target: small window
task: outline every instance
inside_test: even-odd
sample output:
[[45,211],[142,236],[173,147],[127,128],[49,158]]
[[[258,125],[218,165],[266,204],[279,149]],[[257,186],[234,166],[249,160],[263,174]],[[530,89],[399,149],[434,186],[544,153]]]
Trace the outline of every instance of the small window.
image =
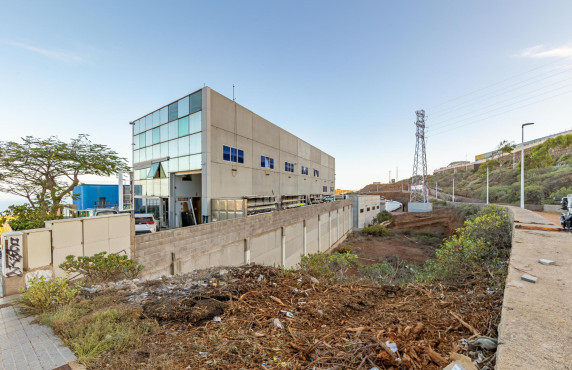
[[178,102],[176,102],[168,106],[168,120],[170,121],[174,120],[178,118]]
[[368,213],[370,211],[370,207],[368,207],[367,209]]
[[244,163],[244,151],[236,148],[224,145],[223,148],[223,160],[238,163]]
[[231,148],[231,162],[237,162],[237,149],[235,148]]
[[285,171],[288,172],[292,172],[293,174],[294,170],[294,165],[293,163],[285,162]]
[[149,171],[147,175],[147,178],[155,178],[153,179],[162,178],[166,178],[166,175],[161,164],[162,163],[156,162],[158,163],[152,163],[152,164]]
[[228,161],[230,161],[231,155],[231,148],[228,146],[223,146],[223,160]]
[[314,177],[319,177],[319,171],[315,169],[314,170]]
[[202,91],[198,91],[190,96],[189,103],[189,109],[190,113],[193,113],[202,109]]
[[261,156],[261,167],[266,168],[274,169],[274,159],[269,157],[263,156]]
[[327,186],[323,186],[323,192],[327,192]]
[[302,166],[301,169],[301,173],[304,175],[308,175],[308,167]]
[[363,213],[364,211],[364,209],[360,209],[360,213]]
[[244,163],[244,154],[243,150],[238,149],[238,163],[244,164],[242,163]]

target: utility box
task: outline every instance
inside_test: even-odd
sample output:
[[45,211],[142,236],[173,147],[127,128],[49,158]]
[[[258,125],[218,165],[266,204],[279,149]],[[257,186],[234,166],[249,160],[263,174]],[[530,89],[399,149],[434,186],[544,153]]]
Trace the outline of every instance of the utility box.
[[432,210],[432,203],[413,202],[409,202],[408,205],[408,212],[418,212],[416,213],[423,212],[431,212]]

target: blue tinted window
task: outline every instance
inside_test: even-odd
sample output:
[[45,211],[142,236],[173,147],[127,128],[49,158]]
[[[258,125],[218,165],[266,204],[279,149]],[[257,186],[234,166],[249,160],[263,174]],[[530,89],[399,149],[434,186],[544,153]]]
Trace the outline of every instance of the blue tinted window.
[[180,117],[185,116],[189,114],[189,97],[186,97],[178,101],[178,116]]
[[160,125],[160,111],[157,111],[153,113],[152,122],[153,127],[156,127]]
[[168,120],[170,121],[174,120],[178,118],[178,102],[176,102],[168,106]]
[[188,116],[178,120],[178,133],[179,137],[182,136],[188,135],[189,133],[189,118]]
[[274,169],[274,159],[272,158],[270,158],[270,168],[273,169]]
[[152,142],[153,144],[157,144],[161,141],[160,138],[160,129],[159,127],[152,129]]
[[231,148],[231,161],[233,162],[237,162],[237,149],[235,148]]
[[168,107],[165,107],[160,110],[160,124],[163,124],[168,122]]
[[223,160],[228,161],[230,161],[231,156],[231,152],[230,147],[226,146],[223,146]]
[[263,156],[261,156],[261,167],[267,167],[265,163],[267,162],[265,162],[267,158],[268,157]]
[[202,90],[192,94],[189,98],[189,113],[193,113],[202,109]]
[[196,132],[201,131],[201,124],[202,126],[201,119],[201,112],[196,113],[189,116],[190,126],[190,132],[192,133]]
[[243,150],[240,150],[239,148],[238,153],[238,163],[244,163],[244,154]]

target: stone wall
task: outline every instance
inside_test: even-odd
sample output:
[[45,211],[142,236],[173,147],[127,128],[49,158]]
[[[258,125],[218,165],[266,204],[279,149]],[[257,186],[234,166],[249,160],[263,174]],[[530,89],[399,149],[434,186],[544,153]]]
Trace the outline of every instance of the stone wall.
[[327,250],[343,239],[352,228],[352,212],[351,199],[332,202],[217,222],[164,231],[157,233],[135,236],[134,256],[136,260],[145,266],[142,275],[149,277],[156,277],[165,274],[183,273],[198,269],[216,266],[238,265],[254,263],[292,267],[298,263],[302,254]]

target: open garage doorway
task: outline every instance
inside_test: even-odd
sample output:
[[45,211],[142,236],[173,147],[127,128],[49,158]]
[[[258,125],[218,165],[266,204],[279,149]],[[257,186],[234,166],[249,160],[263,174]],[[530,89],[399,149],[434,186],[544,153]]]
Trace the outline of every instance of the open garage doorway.
[[169,227],[174,228],[196,225],[202,223],[201,210],[202,184],[202,175],[200,171],[195,172],[176,173],[170,174],[170,181],[171,187],[170,191],[169,212]]

